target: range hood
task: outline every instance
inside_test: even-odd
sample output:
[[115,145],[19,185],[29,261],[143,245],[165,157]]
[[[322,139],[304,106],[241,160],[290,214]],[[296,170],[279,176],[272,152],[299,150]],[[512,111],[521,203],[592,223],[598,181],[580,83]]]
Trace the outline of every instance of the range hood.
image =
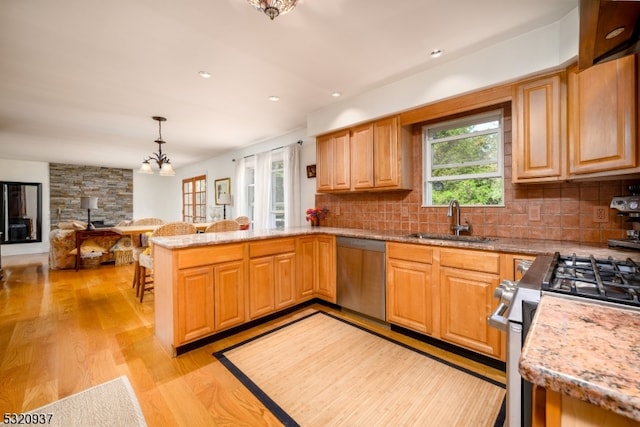
[[580,0],[579,6],[580,24],[580,42],[578,64],[579,69],[583,70],[597,64],[640,52],[640,0]]

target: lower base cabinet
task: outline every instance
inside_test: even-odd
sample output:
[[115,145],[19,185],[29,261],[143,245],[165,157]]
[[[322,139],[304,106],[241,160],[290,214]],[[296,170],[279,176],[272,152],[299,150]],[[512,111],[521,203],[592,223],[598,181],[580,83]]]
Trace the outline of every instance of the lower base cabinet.
[[433,311],[431,305],[433,299],[431,289],[431,279],[432,269],[431,265],[417,262],[394,259],[390,259],[387,263],[387,282],[386,313],[387,321],[405,327],[427,334],[432,334],[432,323]]
[[539,386],[535,386],[534,389],[532,419],[532,427],[640,427],[640,422],[631,419],[589,403],[569,396],[563,395],[557,392],[545,389]]
[[498,276],[481,272],[441,267],[440,272],[440,337],[444,340],[487,355],[500,358],[502,354],[501,335],[504,335],[498,330],[488,326],[487,319],[493,310],[494,299],[493,293],[499,283]]
[[307,300],[314,297],[318,297],[335,304],[337,300],[336,277],[336,241],[335,236],[325,235],[318,235],[316,236],[307,236],[297,238],[296,245],[296,251],[298,263],[297,270],[297,296],[299,301]]
[[506,337],[504,333],[488,326],[487,319],[497,305],[493,293],[503,274],[507,274],[508,263],[505,255],[487,251],[445,248],[423,245],[388,242],[387,247],[387,321],[482,354],[504,361],[506,357]]
[[218,331],[242,324],[246,321],[245,308],[245,287],[244,260],[239,260],[220,264],[216,264],[213,268],[214,274],[214,330]]
[[178,344],[182,344],[213,333],[214,329],[213,268],[209,266],[197,267],[179,271],[177,285],[177,326]]

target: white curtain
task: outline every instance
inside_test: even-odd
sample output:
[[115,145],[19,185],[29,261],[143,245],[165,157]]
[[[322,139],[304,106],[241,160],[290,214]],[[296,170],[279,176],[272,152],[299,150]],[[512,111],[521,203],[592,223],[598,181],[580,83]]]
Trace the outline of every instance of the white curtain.
[[271,151],[268,152],[256,154],[255,178],[254,203],[254,229],[264,229],[275,228],[275,219],[271,213]]
[[246,161],[244,157],[236,161],[236,172],[235,181],[236,189],[235,187],[234,207],[237,213],[236,217],[241,216],[248,216],[247,190],[246,175]]
[[292,227],[300,225],[301,210],[300,203],[300,144],[292,144],[283,148],[284,172],[283,179],[284,197],[285,227]]

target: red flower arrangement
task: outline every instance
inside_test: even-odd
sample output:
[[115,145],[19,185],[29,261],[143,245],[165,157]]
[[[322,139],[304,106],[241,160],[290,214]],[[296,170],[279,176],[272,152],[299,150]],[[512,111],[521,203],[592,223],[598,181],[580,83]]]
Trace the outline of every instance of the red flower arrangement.
[[330,211],[325,207],[321,208],[310,208],[306,210],[306,221],[311,222],[313,225],[318,224],[320,219],[324,219]]

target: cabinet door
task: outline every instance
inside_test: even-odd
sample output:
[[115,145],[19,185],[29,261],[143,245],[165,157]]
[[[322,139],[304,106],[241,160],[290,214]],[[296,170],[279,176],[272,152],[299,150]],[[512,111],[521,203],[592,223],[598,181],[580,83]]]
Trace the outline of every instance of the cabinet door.
[[274,260],[273,256],[250,259],[249,268],[249,315],[251,319],[273,312],[275,307],[274,267]]
[[318,236],[316,239],[316,252],[315,261],[316,271],[315,275],[316,277],[314,289],[316,294],[320,297],[328,301],[335,303],[337,302],[336,267],[336,245],[334,236]]
[[440,308],[441,312],[440,327],[440,334],[442,338],[452,343],[504,360],[502,341],[505,334],[488,326],[487,319],[494,309],[497,303],[493,297],[493,293],[499,282],[499,276],[480,272],[440,267]]
[[350,144],[349,131],[346,130],[332,134],[319,137],[316,142],[316,185],[319,192],[350,190]]
[[246,317],[245,312],[245,292],[244,265],[243,261],[236,261],[214,265],[214,300],[215,304],[214,323],[216,331],[240,324],[244,322]]
[[639,166],[636,140],[637,126],[637,79],[634,55],[597,65],[579,73],[574,70],[569,73],[570,167],[570,173],[574,175],[595,174],[602,175],[632,172]]
[[179,270],[177,278],[177,298],[176,302],[177,316],[177,335],[176,346],[212,334],[214,330],[214,312],[213,269],[209,266]]
[[312,298],[314,293],[314,287],[315,277],[314,269],[315,237],[302,237],[297,239],[296,251],[297,261],[297,299],[300,301]]
[[373,133],[373,124],[367,124],[353,129],[351,136],[351,184],[353,190],[373,188],[374,184],[374,175],[373,142],[374,138]]
[[296,283],[295,279],[296,273],[295,253],[288,253],[277,255],[273,258],[274,270],[275,294],[275,310],[296,304]]
[[432,300],[431,283],[432,266],[428,264],[394,259],[389,259],[387,263],[386,312],[387,321],[427,334],[432,334],[432,315],[431,304]]
[[566,148],[566,108],[564,84],[564,74],[558,74],[524,83],[516,86],[514,96],[514,112],[513,116],[515,132],[512,161],[513,165],[513,182],[537,182],[563,179],[566,168],[564,164]]
[[397,117],[394,117],[377,121],[373,124],[374,142],[374,153],[373,157],[374,165],[374,180],[376,188],[389,187],[396,187],[400,185],[400,157],[401,153],[399,145],[398,132],[398,122]]
[[332,169],[333,159],[333,140],[331,136],[323,136],[316,139],[316,183],[317,191],[321,192],[324,191],[331,191],[333,188]]

